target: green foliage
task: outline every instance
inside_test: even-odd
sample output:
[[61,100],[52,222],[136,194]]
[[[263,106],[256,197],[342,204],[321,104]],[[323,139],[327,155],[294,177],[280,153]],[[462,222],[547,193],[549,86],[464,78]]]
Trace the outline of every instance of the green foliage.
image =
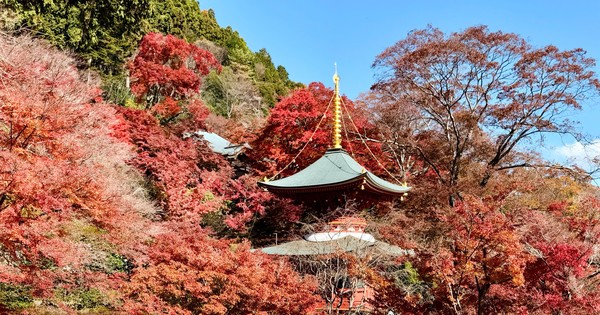
[[[220,78],[218,73],[213,70],[204,78],[202,89],[202,98],[213,113],[226,117],[227,117],[226,91]],[[230,68],[224,68],[223,72],[226,71]]]
[[73,50],[81,56],[85,62],[105,75],[122,73],[124,60],[133,54],[139,41],[146,32],[158,32],[175,35],[191,42],[203,37],[214,41],[220,38],[220,28],[214,19],[214,14],[202,13],[196,0],[122,0],[70,1],[65,0],[49,1],[0,0],[0,6],[11,22],[3,23],[4,28],[23,29],[31,29],[37,35],[45,38],[60,48]]
[[32,291],[29,286],[18,285],[6,283],[0,283],[0,312],[3,307],[9,310],[17,310],[26,308],[32,306],[33,302]]
[[57,290],[56,297],[74,309],[81,311],[83,310],[94,313],[108,312],[110,309],[108,299],[104,294],[97,289],[93,288],[77,288],[72,290],[67,290],[63,289]]
[[81,220],[74,220],[70,222],[65,224],[64,224],[61,231],[67,235],[72,239],[76,241],[80,241],[97,246],[106,247],[105,242],[103,235],[107,234],[107,231],[89,222]]
[[88,64],[106,74],[122,72],[122,64],[135,48],[142,33],[142,23],[148,16],[147,8],[150,0],[109,0],[87,1],[69,1],[65,0],[49,1],[3,0],[0,4],[16,12],[20,22],[13,25],[17,29],[31,29],[36,34],[47,39],[59,48],[72,50],[79,54]]
[[254,66],[255,78],[261,94],[265,102],[272,108],[278,100],[279,97],[287,95],[291,89],[302,87],[304,85],[289,80],[288,73],[286,69],[281,65],[276,68],[273,63],[271,57],[267,51],[263,48],[254,54],[254,58],[255,62]]
[[10,30],[15,29],[15,28],[20,22],[20,17],[18,13],[14,10],[5,6],[6,5],[0,4],[0,30]]
[[110,100],[114,103],[125,106],[134,103],[134,96],[128,86],[127,81],[127,76],[123,74],[116,75],[108,75],[103,78],[102,86],[102,90],[104,91],[106,98]]
[[213,211],[203,215],[200,225],[204,228],[208,228],[213,231],[213,235],[220,237],[232,237],[232,231],[225,223],[226,215],[221,211]]
[[54,260],[50,258],[43,256],[41,256],[39,261],[40,269],[45,270],[52,270],[56,269],[57,266]]
[[106,264],[108,273],[118,272],[131,273],[134,267],[132,261],[125,256],[120,255],[116,253],[110,253],[106,259]]
[[193,42],[201,37],[200,31],[206,19],[200,10],[197,1],[193,0],[149,0],[149,16],[145,22],[144,33],[155,32],[166,34],[170,34],[183,39],[189,42]]
[[250,125],[253,118],[262,117],[265,113],[267,103],[260,93],[256,82],[245,72],[235,71],[230,67],[225,67],[220,74],[213,72],[206,77],[202,88],[202,97],[213,113],[220,115],[229,119],[233,119],[245,125]]
[[263,48],[254,54],[256,64],[260,64],[264,67],[261,76],[260,81],[273,82],[280,80],[279,73],[273,64],[270,56],[268,52]]
[[411,262],[407,261],[403,264],[403,268],[395,274],[399,277],[396,278],[397,284],[403,283],[406,284],[413,285],[417,285],[422,283],[422,280],[420,280],[419,274],[416,268],[414,268]]
[[[196,0],[122,0],[72,1],[63,0],[51,1],[0,0],[1,17],[6,17],[0,26],[4,28],[18,29],[31,29],[37,35],[46,39],[59,48],[72,50],[80,56],[80,66],[92,68],[102,73],[104,96],[112,102],[123,105],[131,103],[131,95],[126,84],[126,75],[123,65],[133,54],[144,34],[154,32],[173,35],[192,43],[196,42],[204,48],[208,45],[222,63],[236,73],[253,79],[265,105],[272,108],[279,98],[286,95],[290,90],[302,85],[289,80],[287,72],[283,66],[275,67],[270,56],[264,48],[254,54],[238,32],[229,27],[220,27],[212,10],[201,11]],[[217,108],[223,108],[223,104],[214,103],[213,107],[219,115],[228,116]]]
[[247,71],[253,63],[254,58],[253,54],[249,48],[244,40],[240,37],[238,32],[234,30],[229,26],[222,30],[223,34],[224,42],[224,46],[228,51],[228,55],[225,64],[230,66],[235,69],[239,69]]
[[215,199],[215,195],[210,191],[206,191],[202,199],[203,202],[211,201]]
[[274,107],[278,100],[277,99],[278,94],[276,92],[276,86],[273,85],[275,84],[265,82],[261,82],[260,84],[259,82],[259,89],[260,93],[263,98],[263,99],[269,106],[270,107]]

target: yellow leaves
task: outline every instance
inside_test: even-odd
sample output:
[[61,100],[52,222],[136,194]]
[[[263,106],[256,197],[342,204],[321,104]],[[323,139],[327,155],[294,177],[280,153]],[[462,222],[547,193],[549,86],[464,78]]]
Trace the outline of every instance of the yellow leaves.
[[0,211],[8,207],[15,201],[15,197],[14,195],[7,192],[3,192],[5,193],[0,194]]
[[42,210],[32,205],[25,205],[27,206],[23,206],[20,210],[20,216],[23,218],[30,219],[34,219],[38,217],[43,213]]
[[476,268],[474,265],[475,264],[471,261],[467,261],[464,267],[464,271],[469,274],[472,274],[473,272]]
[[124,106],[128,108],[137,109],[145,109],[145,105],[141,103],[136,102],[133,98],[127,98],[124,102]]
[[215,199],[215,197],[213,193],[210,190],[206,190],[202,198],[202,202],[205,202],[210,201]]
[[236,243],[232,243],[230,244],[229,245],[229,249],[232,253],[236,253],[238,250],[240,246],[240,244]]
[[513,273],[512,283],[517,286],[521,286],[525,284],[525,279],[523,274],[522,271],[520,272],[513,272],[512,275]]

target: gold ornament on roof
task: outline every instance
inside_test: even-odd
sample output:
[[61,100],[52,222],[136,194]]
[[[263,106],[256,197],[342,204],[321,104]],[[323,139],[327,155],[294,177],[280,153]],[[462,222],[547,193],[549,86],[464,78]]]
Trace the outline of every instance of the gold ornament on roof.
[[337,73],[337,66],[335,63],[335,73],[333,79],[335,85],[334,92],[334,107],[333,130],[333,148],[342,148],[341,143],[341,100],[339,94],[339,81],[340,79]]

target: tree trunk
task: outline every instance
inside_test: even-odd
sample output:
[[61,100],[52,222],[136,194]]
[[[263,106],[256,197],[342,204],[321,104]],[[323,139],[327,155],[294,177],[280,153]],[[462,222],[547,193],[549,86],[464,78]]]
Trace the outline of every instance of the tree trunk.
[[487,169],[480,183],[480,187],[484,187],[486,186],[488,182],[491,177],[492,173],[490,169]]
[[484,311],[483,303],[485,299],[487,292],[489,291],[490,285],[489,283],[486,283],[480,286],[479,282],[477,277],[475,277],[476,281],[478,294],[477,301],[477,315],[481,315],[485,314]]

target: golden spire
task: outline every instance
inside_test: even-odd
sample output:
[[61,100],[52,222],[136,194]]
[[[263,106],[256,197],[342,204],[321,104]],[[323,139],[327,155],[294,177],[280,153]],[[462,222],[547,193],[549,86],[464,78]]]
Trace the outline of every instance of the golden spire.
[[334,106],[333,129],[333,148],[342,148],[341,143],[341,102],[339,94],[339,77],[337,73],[337,64],[333,64],[335,65],[335,73],[333,79],[335,85],[334,92]]

